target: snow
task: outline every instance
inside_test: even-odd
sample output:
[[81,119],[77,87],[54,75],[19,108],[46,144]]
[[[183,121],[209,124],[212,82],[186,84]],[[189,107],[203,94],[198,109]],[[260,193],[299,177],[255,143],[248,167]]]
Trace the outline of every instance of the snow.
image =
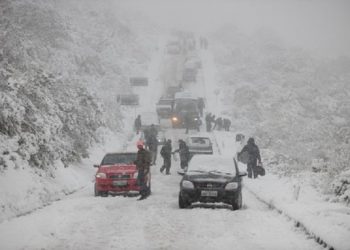
[[[135,134],[131,125],[138,114],[145,114],[146,118],[150,117],[149,112],[155,113],[155,104],[166,87],[178,83],[183,62],[183,55],[164,55],[166,37],[161,37],[155,48],[136,56],[142,49],[133,44],[112,40],[107,42],[107,49],[98,54],[96,49],[92,54],[103,55],[110,59],[119,53],[114,48],[121,48],[122,60],[102,60],[106,67],[117,71],[121,68],[128,73],[132,71],[144,75],[145,57],[150,56],[148,70],[149,87],[136,87],[126,90],[140,95],[141,107],[117,107],[111,102],[108,110],[113,110],[113,124],[120,122],[120,132],[114,132],[102,127],[96,132],[99,142],[92,145],[88,151],[88,157],[66,168],[58,159],[48,170],[28,166],[27,158],[11,160],[11,155],[5,154],[1,156],[8,165],[0,174],[0,196],[1,200],[0,229],[0,249],[83,249],[233,249],[324,249],[312,237],[319,237],[335,249],[345,250],[350,249],[350,209],[342,203],[333,203],[326,199],[312,183],[312,172],[303,172],[296,176],[275,175],[267,165],[267,175],[254,180],[243,179],[243,209],[233,212],[230,206],[223,204],[193,204],[190,209],[179,209],[177,202],[181,176],[175,174],[180,168],[178,161],[173,160],[171,171],[172,175],[163,175],[158,171],[162,164],[159,154],[157,164],[151,168],[152,178],[152,195],[144,201],[138,201],[133,197],[94,197],[94,164],[98,164],[106,152],[128,151],[136,152],[135,145],[140,136]],[[221,116],[232,114],[227,110],[226,88],[220,88],[224,84],[215,64],[214,58],[210,51],[199,52],[203,67],[199,70],[198,81],[187,85],[186,89],[206,98],[206,111]],[[215,156],[194,156],[189,169],[199,165],[200,169],[210,169],[214,166],[222,167],[225,172],[234,170],[232,159],[243,145],[234,141],[237,131],[229,132],[215,131],[208,134],[213,143]],[[116,89],[121,90],[123,83],[115,84],[115,75],[120,83],[127,74],[120,75],[107,72],[107,76],[96,86],[96,90],[103,81],[110,81],[117,86],[106,88],[98,96],[108,96],[112,101]],[[18,137],[8,138],[1,135],[1,153],[6,150],[15,151],[18,147]],[[183,129],[174,130],[166,129],[165,134],[175,142],[180,138],[187,138]],[[14,114],[20,121],[24,111],[23,106],[7,101],[16,110]],[[301,223],[309,233],[311,237],[307,236],[303,230],[294,226],[294,222]],[[66,64],[64,55],[57,58],[55,65]],[[121,22],[117,27],[129,34],[128,26]],[[258,94],[249,88],[242,88],[240,93]],[[26,152],[36,152],[36,148],[29,143]],[[190,136],[207,135],[202,132],[190,131]],[[88,70],[98,70],[97,65],[92,66],[86,61]],[[349,173],[345,171],[339,178],[343,180],[347,178]],[[109,24],[119,20],[106,16]],[[144,25],[134,22],[140,33]],[[300,105],[291,106],[295,112],[299,112]],[[98,28],[88,27],[91,33],[97,32]],[[101,37],[107,37],[110,30],[106,29]],[[50,132],[46,126],[43,130],[44,136]],[[142,66],[133,69],[139,59]],[[45,119],[39,116],[37,123],[43,123]],[[92,2],[80,8],[88,9]],[[85,16],[81,23],[93,17]],[[247,85],[247,82],[239,82],[238,86]],[[12,113],[5,111],[4,114],[7,118]],[[35,141],[27,134],[28,142]],[[74,27],[86,27],[86,25],[78,24]],[[245,170],[245,166],[240,164],[240,170]],[[243,134],[249,135],[249,127]],[[92,43],[98,44],[97,36]],[[145,46],[151,47],[145,39]],[[237,121],[245,124],[248,120]],[[84,54],[84,50],[79,50],[79,54]],[[97,26],[104,26],[102,21]],[[74,32],[74,36],[78,36],[78,32]],[[43,97],[43,102],[49,101]],[[55,148],[49,148],[54,152]]]

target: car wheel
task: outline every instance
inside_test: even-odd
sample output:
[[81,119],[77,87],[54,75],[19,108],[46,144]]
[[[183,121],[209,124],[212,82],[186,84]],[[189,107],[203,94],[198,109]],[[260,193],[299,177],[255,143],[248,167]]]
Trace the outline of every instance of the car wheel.
[[95,183],[94,190],[94,194],[97,198],[97,196],[101,196],[102,193],[101,192],[97,190],[96,185]]
[[232,206],[233,210],[237,210],[242,208],[242,194],[240,190],[237,194],[236,198],[233,201]]
[[192,204],[186,200],[183,199],[180,193],[179,194],[179,199],[178,204],[179,202],[179,208],[183,209],[188,207]]

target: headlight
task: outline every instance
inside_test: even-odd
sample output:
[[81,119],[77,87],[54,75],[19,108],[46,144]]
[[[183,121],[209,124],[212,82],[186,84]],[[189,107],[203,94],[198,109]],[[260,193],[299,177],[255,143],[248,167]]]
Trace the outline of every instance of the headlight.
[[133,178],[136,179],[138,178],[138,171],[134,173]]
[[188,181],[186,181],[186,180],[182,182],[182,187],[186,189],[194,189],[194,186],[192,182]]
[[172,117],[172,121],[177,122],[178,120],[178,118],[176,117]]
[[199,118],[194,118],[195,121],[199,120],[197,119]]
[[107,178],[105,173],[97,173],[96,176],[96,178],[100,178],[103,179]]
[[231,182],[227,184],[225,188],[225,190],[234,190],[238,188],[238,183],[236,182]]

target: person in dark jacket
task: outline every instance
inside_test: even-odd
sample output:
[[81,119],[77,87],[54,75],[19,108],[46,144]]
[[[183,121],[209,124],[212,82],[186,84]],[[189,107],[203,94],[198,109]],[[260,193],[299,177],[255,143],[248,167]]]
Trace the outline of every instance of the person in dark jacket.
[[231,123],[230,119],[226,118],[224,118],[223,121],[223,126],[225,131],[229,131],[230,129]]
[[209,132],[211,131],[212,127],[212,122],[211,113],[208,113],[205,118],[206,126],[206,131]]
[[156,163],[157,154],[158,150],[158,141],[155,135],[151,135],[148,142],[148,148],[151,154],[151,165],[155,165]]
[[257,164],[261,165],[261,159],[260,152],[258,147],[255,143],[254,138],[248,138],[247,145],[245,145],[239,154],[241,155],[245,152],[248,154],[247,165],[248,178],[257,178],[258,174],[256,170],[257,168]]
[[172,153],[179,153],[180,159],[180,165],[182,169],[186,169],[188,167],[188,163],[190,159],[190,154],[189,149],[185,142],[181,139],[177,142],[179,142],[179,148]]
[[136,131],[136,132],[138,135],[141,129],[142,124],[141,120],[141,116],[139,115],[138,115],[134,122],[134,127]]
[[160,168],[160,172],[163,173],[164,169],[166,170],[166,174],[168,175],[170,174],[171,160],[172,150],[171,141],[172,140],[168,139],[161,149],[160,153],[162,157],[164,162],[163,163],[162,167]]
[[221,130],[223,125],[223,121],[221,117],[218,117],[215,121],[215,126],[214,124],[213,131],[216,127],[219,132]]
[[203,117],[203,110],[205,106],[204,99],[203,98],[199,98],[198,101],[198,107],[200,114],[201,117]]
[[150,190],[148,185],[147,187],[147,182],[149,181],[150,175],[151,156],[149,151],[144,148],[144,144],[143,141],[138,141],[137,144],[138,151],[137,154],[137,159],[135,160],[135,164],[137,168],[138,172],[137,182],[140,187],[140,196],[139,200],[142,200],[146,198],[150,195]]
[[184,124],[186,131],[185,133],[188,134],[189,130],[191,123],[190,125],[191,121],[191,117],[189,113],[185,113],[184,116]]

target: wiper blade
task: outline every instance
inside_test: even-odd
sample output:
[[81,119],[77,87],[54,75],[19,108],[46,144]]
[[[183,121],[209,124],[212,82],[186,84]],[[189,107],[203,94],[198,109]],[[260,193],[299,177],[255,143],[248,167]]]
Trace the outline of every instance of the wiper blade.
[[210,173],[214,173],[215,174],[216,173],[221,174],[232,175],[232,173],[223,172],[218,170],[214,170],[209,172]]
[[203,173],[207,173],[207,171],[199,170],[190,170],[186,172],[196,172]]

